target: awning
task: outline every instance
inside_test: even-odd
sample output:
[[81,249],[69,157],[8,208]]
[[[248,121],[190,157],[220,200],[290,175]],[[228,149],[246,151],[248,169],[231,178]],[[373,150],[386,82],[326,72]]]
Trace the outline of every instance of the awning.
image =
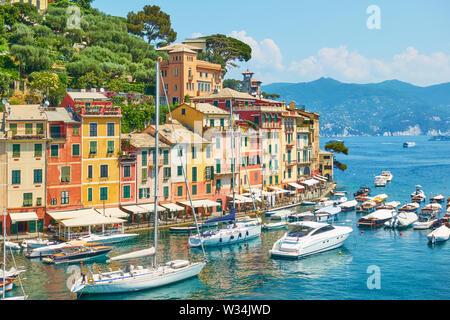
[[300,189],[305,189],[305,187],[296,183],[289,183],[287,184],[295,188]]
[[[235,194],[236,203],[248,203],[253,201],[252,199],[239,194]],[[227,197],[231,199],[233,198],[233,195],[228,195]]]
[[[193,199],[192,204],[194,208],[203,207],[212,207],[220,205],[220,203],[206,199],[202,200],[194,200]],[[178,202],[182,205],[191,207],[190,201],[182,201],[184,202]]]
[[269,186],[267,187],[275,191],[276,191],[277,194],[282,193],[289,193],[289,190],[285,190],[275,186]]
[[126,206],[122,206],[123,209],[130,211],[134,214],[143,214],[148,212],[147,210],[139,206],[135,205],[130,205]]
[[119,208],[118,207],[114,207],[114,208],[96,209],[97,212],[102,215],[107,217],[122,218],[126,218],[130,215]]
[[162,204],[160,205],[168,209],[172,212],[176,211],[180,211],[184,210],[184,207],[178,205],[174,203],[164,203],[166,204]]
[[[144,208],[146,213],[154,212],[155,207],[154,203],[149,203],[145,204],[138,204],[138,206]],[[157,207],[157,211],[159,212],[164,211],[168,210],[167,209],[158,205]]]
[[326,182],[327,181],[329,181],[324,177],[316,175],[314,175],[314,179],[315,179]]
[[[266,196],[270,196],[274,194],[274,192],[270,192],[256,188],[252,187],[251,190],[251,192],[255,195]],[[243,188],[243,190],[250,192],[250,188]]]
[[58,221],[68,219],[72,219],[77,218],[88,215],[97,214],[97,211],[92,208],[87,208],[89,209],[84,209],[68,211],[59,211],[47,212],[54,220]]
[[107,217],[101,215],[97,213],[96,214],[90,215],[86,215],[86,216],[73,219],[62,220],[61,223],[62,224],[66,227],[81,227],[95,225],[117,224],[125,222],[125,220],[117,218]]
[[309,180],[300,181],[300,183],[310,186],[315,185],[313,184],[318,184],[319,182],[318,180],[312,179],[307,179]]
[[20,212],[18,213],[9,213],[11,220],[12,223],[23,222],[29,221],[33,221],[38,220],[38,216],[37,216],[36,212]]

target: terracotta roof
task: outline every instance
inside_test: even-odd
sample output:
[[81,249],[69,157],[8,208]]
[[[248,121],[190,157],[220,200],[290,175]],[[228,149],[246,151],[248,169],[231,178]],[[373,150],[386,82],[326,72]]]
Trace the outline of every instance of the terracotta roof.
[[176,120],[172,120],[171,123],[167,123],[159,126],[159,131],[160,135],[167,139],[169,141],[174,144],[178,143],[197,144],[209,143],[209,141],[205,139],[200,135],[182,124]]
[[202,113],[207,114],[214,114],[229,115],[231,114],[227,111],[208,103],[192,103],[191,102],[190,107],[194,108]]
[[186,50],[190,50],[194,52],[201,50],[200,48],[193,46],[181,43],[175,43],[167,46],[166,46],[156,49],[158,51],[172,52],[175,50],[182,50],[184,47]]
[[[131,144],[132,145],[137,148],[154,148],[155,146],[155,140],[154,136],[151,135],[146,133],[128,133],[126,134],[121,134],[121,139],[129,139]],[[160,148],[170,148],[170,146],[160,140],[159,145]]]
[[198,97],[194,97],[190,99],[192,100],[196,100],[213,99],[226,99],[230,98],[241,99],[256,100],[256,98],[247,93],[240,92],[232,89],[230,88],[225,88],[216,93],[211,93],[211,94]]

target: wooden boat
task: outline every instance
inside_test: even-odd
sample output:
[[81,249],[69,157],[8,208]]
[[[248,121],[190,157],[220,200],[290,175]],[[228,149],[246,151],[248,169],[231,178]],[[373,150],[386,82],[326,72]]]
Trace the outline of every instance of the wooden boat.
[[14,279],[1,279],[0,282],[0,294],[4,293],[3,292],[4,289],[6,293],[12,290],[14,285],[13,286]]
[[359,202],[363,202],[371,199],[371,197],[367,194],[361,194],[357,196],[355,196],[355,200]]
[[384,225],[385,222],[392,219],[396,214],[396,210],[389,210],[384,209],[380,210],[377,210],[374,212],[360,218],[359,218],[357,222],[358,226],[364,228],[364,227],[375,228]]
[[425,200],[426,198],[425,194],[423,190],[420,189],[423,188],[419,185],[416,185],[415,187],[416,189],[417,190],[412,193],[411,194],[411,198],[413,202],[417,202],[419,203]]
[[356,208],[357,204],[358,204],[357,200],[351,200],[340,204],[337,206],[341,207],[342,211],[350,211]]
[[440,194],[438,195],[437,195],[433,197],[430,198],[430,202],[444,202],[445,198],[444,195]]
[[378,210],[385,209],[391,210],[392,209],[396,209],[400,204],[400,202],[396,201],[390,201],[392,202],[388,202],[377,207]]
[[57,253],[51,256],[52,257],[47,257],[43,258],[43,262],[50,264],[57,264],[78,262],[83,261],[87,261],[95,259],[106,256],[114,247],[100,246],[86,246],[80,248],[78,247],[65,249],[63,252]]
[[377,205],[377,203],[376,202],[372,200],[367,200],[369,201],[366,201],[359,206],[356,207],[356,212],[361,212],[368,213],[374,211]]
[[378,204],[384,202],[388,197],[388,195],[386,194],[380,194],[376,196],[374,196],[372,200],[376,202]]
[[436,216],[436,215],[442,208],[442,206],[440,204],[436,203],[430,203],[422,208],[420,214],[423,215]]
[[412,202],[414,203],[409,203],[402,206],[398,209],[399,212],[404,211],[412,212],[416,212],[417,210],[420,206],[418,203]]

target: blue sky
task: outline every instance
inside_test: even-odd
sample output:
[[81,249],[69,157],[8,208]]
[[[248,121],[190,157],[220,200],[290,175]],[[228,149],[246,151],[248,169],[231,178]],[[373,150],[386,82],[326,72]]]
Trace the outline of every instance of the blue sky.
[[[241,78],[240,73],[248,68],[255,72],[255,77],[267,84],[273,82],[297,82],[314,80],[320,77],[331,77],[344,82],[366,83],[394,79],[410,82],[419,85],[428,85],[450,81],[450,1],[444,0],[416,1],[349,0],[329,1],[318,0],[312,1],[292,0],[274,1],[270,0],[184,1],[173,0],[159,1],[137,0],[120,1],[116,0],[94,0],[93,6],[108,14],[124,16],[130,11],[138,11],[148,4],[157,5],[171,16],[173,28],[178,34],[177,42],[196,35],[206,35],[220,33],[233,36],[249,44],[253,50],[253,58],[227,74],[227,78]],[[380,10],[380,29],[369,29],[366,24],[372,13],[366,13],[366,8],[375,4]]]

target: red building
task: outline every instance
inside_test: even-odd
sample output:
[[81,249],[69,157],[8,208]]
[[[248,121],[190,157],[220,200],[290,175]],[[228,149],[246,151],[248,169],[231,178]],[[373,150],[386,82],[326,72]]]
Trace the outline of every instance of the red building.
[[82,153],[81,122],[70,108],[56,108],[45,111],[48,121],[49,142],[47,144],[47,195],[46,199],[47,211],[52,211],[65,209],[68,210],[78,209],[83,207],[81,195],[82,175]]

